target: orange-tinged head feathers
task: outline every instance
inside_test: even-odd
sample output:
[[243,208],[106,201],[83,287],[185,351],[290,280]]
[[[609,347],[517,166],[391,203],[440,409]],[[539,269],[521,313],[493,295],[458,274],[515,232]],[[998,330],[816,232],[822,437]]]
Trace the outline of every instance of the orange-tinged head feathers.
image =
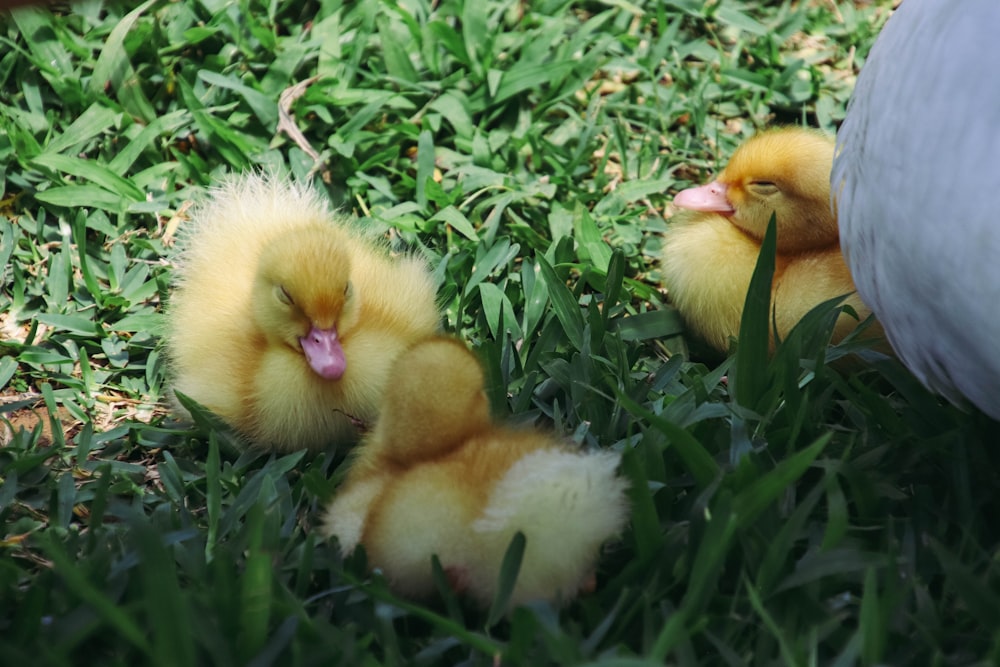
[[829,184],[834,148],[834,140],[817,131],[803,128],[790,127],[766,131],[753,137],[738,148],[717,180],[727,186],[729,200],[735,210],[731,221],[755,238],[762,238],[772,213],[777,217],[779,249],[787,252],[827,246],[837,242],[838,236],[836,217],[831,208]]
[[779,252],[787,253],[827,247],[838,242],[838,231],[835,213],[831,208],[829,182],[834,150],[834,140],[818,131],[799,127],[786,127],[761,132],[745,142],[736,150],[725,168],[711,184],[679,193],[674,203],[680,207],[721,213],[751,237],[761,240],[773,213],[776,218],[778,229],[777,242]]

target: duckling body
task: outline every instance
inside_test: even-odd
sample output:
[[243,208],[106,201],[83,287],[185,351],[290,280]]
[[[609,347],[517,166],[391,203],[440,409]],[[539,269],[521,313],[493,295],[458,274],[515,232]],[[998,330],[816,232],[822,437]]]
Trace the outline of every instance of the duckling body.
[[[827,299],[848,295],[844,303],[852,307],[863,320],[870,312],[854,291],[854,285],[840,249],[836,217],[831,210],[828,183],[833,154],[833,140],[816,131],[799,128],[783,128],[762,132],[740,146],[714,182],[680,192],[673,203],[681,211],[673,217],[664,241],[661,264],[664,286],[690,329],[718,351],[726,352],[730,338],[738,335],[745,298],[771,214],[775,215],[777,227],[776,257],[771,299],[777,334],[783,338],[808,311]],[[833,335],[834,341],[842,339],[859,323],[846,312],[838,318]]]
[[439,321],[433,284],[425,264],[415,257],[391,258],[379,242],[365,236],[332,213],[312,189],[277,178],[254,174],[225,182],[194,214],[177,267],[168,313],[167,346],[174,388],[208,407],[252,444],[284,450],[316,447],[357,439],[357,423],[373,420],[396,356],[415,340],[437,332]]
[[[462,344],[446,339],[432,339],[417,345],[402,357],[399,380],[387,392],[380,420],[360,447],[344,485],[324,515],[323,534],[336,536],[345,554],[364,544],[371,566],[381,568],[393,588],[405,596],[426,597],[434,592],[431,557],[436,554],[454,586],[485,606],[492,601],[505,551],[518,530],[527,537],[520,574],[511,601],[512,606],[533,599],[568,600],[587,584],[600,544],[619,532],[626,518],[625,483],[615,473],[619,456],[606,452],[585,454],[538,430],[516,430],[492,423],[477,361]],[[427,377],[435,377],[435,392],[428,391]]]
[[994,419],[1000,419],[1000,280],[1000,227],[995,220],[1000,203],[1000,139],[995,120],[1000,112],[1000,91],[984,73],[1000,69],[1000,47],[993,33],[1000,22],[1000,2],[977,0],[956,3],[945,0],[914,0],[903,3],[890,18],[863,65],[838,138],[838,152],[831,180],[840,215],[844,251],[861,295],[884,325],[887,338],[901,360],[925,386],[959,404],[970,401]]

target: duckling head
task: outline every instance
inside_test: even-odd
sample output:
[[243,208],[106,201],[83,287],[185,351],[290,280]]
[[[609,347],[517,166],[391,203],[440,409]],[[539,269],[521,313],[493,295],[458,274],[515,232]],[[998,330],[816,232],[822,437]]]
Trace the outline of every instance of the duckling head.
[[260,254],[254,289],[254,312],[255,322],[269,342],[285,345],[303,354],[311,369],[324,380],[338,380],[344,374],[347,365],[341,338],[357,322],[359,309],[350,279],[351,258],[339,233],[327,226],[305,228],[288,232],[270,242]]
[[791,253],[827,247],[838,242],[837,218],[830,204],[829,180],[834,152],[834,141],[818,131],[795,127],[787,127],[761,132],[745,142],[736,150],[724,170],[711,183],[682,191],[674,198],[674,205],[680,208],[722,214],[751,238],[762,239],[772,214],[777,218],[777,251]]
[[490,408],[484,389],[484,374],[476,357],[459,341],[443,337],[433,337],[418,343],[402,354],[397,361],[393,380],[386,389],[376,432],[381,439],[391,445],[387,454],[394,463],[405,466],[442,455],[461,446],[470,438],[491,428]]

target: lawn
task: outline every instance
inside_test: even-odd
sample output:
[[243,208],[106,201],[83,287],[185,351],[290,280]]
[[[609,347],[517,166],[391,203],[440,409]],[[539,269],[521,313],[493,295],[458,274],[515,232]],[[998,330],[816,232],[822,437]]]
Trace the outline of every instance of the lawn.
[[[729,358],[703,357],[659,286],[656,259],[671,195],[710,176],[742,140],[767,123],[803,123],[835,131],[864,57],[890,10],[890,2],[727,0],[356,1],[150,0],[141,4],[87,0],[0,14],[0,415],[0,665],[855,665],[990,665],[1000,663],[1000,426],[927,393],[902,366],[854,341],[828,345],[835,305],[813,311],[769,359],[758,352],[767,309],[752,309]],[[206,414],[189,423],[172,418],[160,339],[176,247],[189,207],[220,177],[258,166],[313,180],[341,208],[403,249],[423,254],[434,269],[446,330],[468,342],[484,362],[493,407],[513,422],[547,427],[586,446],[622,451],[622,472],[630,481],[631,520],[624,534],[602,552],[595,591],[561,609],[541,603],[494,615],[450,594],[423,602],[398,599],[358,555],[345,560],[315,533],[316,518],[346,472],[345,450],[281,455],[244,450]]]

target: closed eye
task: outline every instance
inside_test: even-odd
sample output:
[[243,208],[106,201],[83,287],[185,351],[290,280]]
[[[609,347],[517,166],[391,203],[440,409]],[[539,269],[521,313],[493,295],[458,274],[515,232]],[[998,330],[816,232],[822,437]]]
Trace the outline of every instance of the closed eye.
[[286,305],[290,306],[294,305],[294,301],[289,293],[284,286],[277,285],[275,289],[275,295],[278,300]]
[[777,193],[779,189],[775,182],[763,180],[751,181],[748,185],[748,189],[754,193],[763,196],[768,196]]

